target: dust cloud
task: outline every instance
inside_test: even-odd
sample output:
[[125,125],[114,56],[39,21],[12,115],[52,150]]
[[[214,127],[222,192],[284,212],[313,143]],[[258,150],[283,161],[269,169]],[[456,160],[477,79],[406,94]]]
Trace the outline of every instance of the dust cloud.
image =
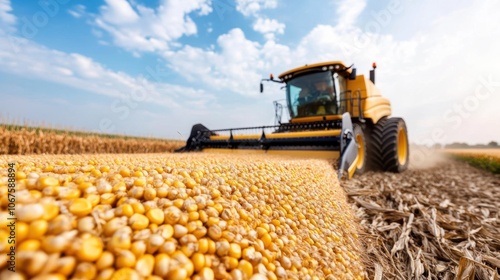
[[428,169],[442,165],[450,160],[446,154],[439,150],[420,146],[410,146],[410,158],[409,169],[416,170]]

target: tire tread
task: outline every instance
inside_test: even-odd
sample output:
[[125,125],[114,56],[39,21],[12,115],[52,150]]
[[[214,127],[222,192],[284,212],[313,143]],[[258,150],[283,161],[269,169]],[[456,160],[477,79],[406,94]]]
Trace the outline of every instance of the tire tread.
[[403,119],[399,118],[390,118],[383,124],[383,128],[382,133],[380,139],[380,150],[379,148],[380,161],[383,171],[395,172],[398,173],[402,172],[407,169],[408,163],[408,158],[404,165],[400,165],[398,158],[398,131],[400,126],[403,125],[406,131],[406,126]]

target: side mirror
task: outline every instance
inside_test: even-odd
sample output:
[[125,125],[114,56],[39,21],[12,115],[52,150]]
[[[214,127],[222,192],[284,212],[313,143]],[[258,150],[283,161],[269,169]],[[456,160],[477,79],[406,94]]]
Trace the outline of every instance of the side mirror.
[[355,80],[356,78],[356,68],[354,68],[351,70],[351,74],[349,76],[349,80]]
[[260,84],[260,93],[263,93],[264,90],[264,86],[262,82]]

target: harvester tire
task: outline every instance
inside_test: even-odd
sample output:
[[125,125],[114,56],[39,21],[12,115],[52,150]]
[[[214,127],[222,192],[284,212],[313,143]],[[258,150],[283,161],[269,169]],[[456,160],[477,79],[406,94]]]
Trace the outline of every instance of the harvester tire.
[[384,142],[384,125],[388,118],[384,118],[379,120],[376,124],[374,124],[367,126],[369,128],[368,139],[368,157],[367,166],[369,170],[380,171],[384,171],[384,166],[381,148],[382,149]]
[[382,166],[384,171],[399,173],[404,171],[408,168],[409,160],[409,156],[408,135],[406,125],[402,118],[388,118],[383,124],[383,133],[381,138],[380,152]]
[[358,158],[357,160],[355,174],[359,175],[364,173],[367,167],[367,147],[368,149],[367,140],[364,130],[363,129],[359,124],[354,124],[353,127],[353,131],[354,137],[358,146]]

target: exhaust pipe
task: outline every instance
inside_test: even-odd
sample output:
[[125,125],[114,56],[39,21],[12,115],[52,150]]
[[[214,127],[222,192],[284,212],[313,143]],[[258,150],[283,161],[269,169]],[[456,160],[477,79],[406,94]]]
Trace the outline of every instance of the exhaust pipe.
[[374,61],[372,65],[373,69],[371,70],[370,71],[370,79],[374,85],[375,83],[375,74],[376,64]]

